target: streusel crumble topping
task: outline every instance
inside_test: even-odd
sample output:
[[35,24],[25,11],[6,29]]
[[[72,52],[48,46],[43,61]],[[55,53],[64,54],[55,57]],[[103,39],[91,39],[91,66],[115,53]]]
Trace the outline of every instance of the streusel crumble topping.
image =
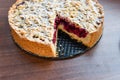
[[101,18],[103,18],[102,8],[99,7],[99,4],[96,4],[95,0],[19,0],[19,3],[17,0],[16,4],[14,4],[9,13],[12,13],[9,15],[9,19],[10,23],[17,32],[21,34],[20,35],[21,37],[25,37],[30,40],[40,42],[42,42],[47,44],[51,43],[54,35],[53,35],[55,31],[54,27],[55,22],[55,18],[59,15],[59,16],[64,17],[68,19],[73,23],[74,23],[82,28],[86,29],[88,32],[92,32],[96,31],[96,30],[100,25],[102,21],[101,22]]

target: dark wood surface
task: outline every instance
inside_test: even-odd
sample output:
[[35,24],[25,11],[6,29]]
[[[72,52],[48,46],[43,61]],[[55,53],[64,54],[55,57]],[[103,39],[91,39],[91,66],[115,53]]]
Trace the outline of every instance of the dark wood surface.
[[64,60],[57,60],[59,61],[43,59],[32,56],[27,54],[15,45],[11,37],[10,33],[10,29],[8,23],[7,14],[9,7],[16,1],[14,0],[0,0],[0,80],[120,80],[120,19],[120,0],[99,0],[102,5],[104,6],[105,10],[105,17],[104,32],[102,37],[99,43],[92,49],[84,54],[85,55],[75,57],[75,58]]

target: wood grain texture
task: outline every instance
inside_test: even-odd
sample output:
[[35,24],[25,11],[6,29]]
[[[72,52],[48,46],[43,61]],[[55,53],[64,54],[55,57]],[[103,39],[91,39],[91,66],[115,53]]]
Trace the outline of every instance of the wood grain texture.
[[99,0],[102,5],[104,6],[105,10],[105,17],[104,32],[102,37],[99,43],[92,49],[84,54],[85,55],[75,57],[75,58],[64,60],[57,60],[59,61],[43,59],[32,56],[27,54],[15,45],[11,37],[10,30],[7,17],[7,13],[9,9],[9,7],[17,0],[0,0],[0,80],[120,80],[120,19],[119,21],[120,15],[120,0]]

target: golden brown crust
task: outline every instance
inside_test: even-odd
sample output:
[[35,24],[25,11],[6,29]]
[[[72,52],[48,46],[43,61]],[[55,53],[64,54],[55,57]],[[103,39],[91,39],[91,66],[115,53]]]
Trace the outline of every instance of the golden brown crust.
[[[91,38],[89,43],[87,44],[85,44],[89,47],[91,47],[95,45],[96,43],[100,38],[103,32],[103,26],[104,20],[104,16],[101,18],[102,22],[100,25],[100,26],[95,32],[91,33],[90,34]],[[96,2],[100,9],[103,15],[104,15],[103,6],[97,1],[99,0],[93,0]]]
[[92,33],[90,33],[90,38],[91,36],[89,43],[87,44],[85,44],[89,47],[91,47],[95,45],[96,43],[100,38],[102,34],[103,30],[103,25],[102,23],[101,27],[99,27],[97,31]]
[[22,38],[16,33],[14,29],[11,28],[11,32],[14,40],[21,48],[27,51],[35,54],[40,56],[53,57],[57,57],[57,56],[54,49],[53,50],[53,45],[52,44],[50,45],[51,44],[47,45],[44,44],[31,41],[28,40],[24,38]]

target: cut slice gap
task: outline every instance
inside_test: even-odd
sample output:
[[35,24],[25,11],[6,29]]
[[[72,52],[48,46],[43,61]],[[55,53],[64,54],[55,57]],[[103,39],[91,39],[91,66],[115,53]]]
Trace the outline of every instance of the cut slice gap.
[[57,46],[58,58],[62,58],[60,59],[65,58],[67,58],[72,57],[76,55],[83,54],[83,52],[87,51],[89,48],[81,43],[77,41],[74,39],[73,39],[67,34],[61,30],[58,30],[58,35]]

